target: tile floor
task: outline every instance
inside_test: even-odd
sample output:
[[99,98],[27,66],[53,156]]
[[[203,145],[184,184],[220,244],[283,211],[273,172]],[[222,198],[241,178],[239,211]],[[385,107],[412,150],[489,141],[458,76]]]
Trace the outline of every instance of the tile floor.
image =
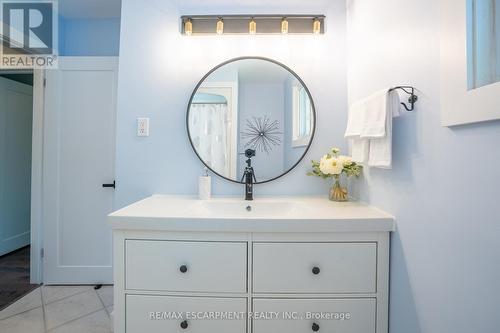
[[112,333],[110,314],[113,308],[113,286],[104,286],[98,290],[94,290],[92,286],[43,286],[31,292],[0,312],[0,332],[17,333]]

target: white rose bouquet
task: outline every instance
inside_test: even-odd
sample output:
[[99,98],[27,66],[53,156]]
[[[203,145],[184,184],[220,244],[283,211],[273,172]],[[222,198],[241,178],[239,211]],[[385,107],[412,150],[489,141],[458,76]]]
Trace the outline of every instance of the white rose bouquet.
[[361,175],[363,168],[362,166],[353,161],[351,157],[340,155],[340,148],[333,148],[330,152],[322,157],[320,161],[312,161],[312,171],[307,175],[320,177],[324,179],[334,178],[335,182],[330,192],[330,200],[335,201],[347,201],[348,197],[347,188],[340,185],[340,178],[343,173],[348,177],[352,177],[353,176],[358,177]]

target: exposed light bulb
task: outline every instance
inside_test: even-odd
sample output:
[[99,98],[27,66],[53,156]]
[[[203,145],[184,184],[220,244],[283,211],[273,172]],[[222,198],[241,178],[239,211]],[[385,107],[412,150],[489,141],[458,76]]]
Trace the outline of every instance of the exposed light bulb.
[[281,31],[283,34],[287,34],[288,32],[288,25],[289,27],[288,20],[285,18],[283,18],[281,24]]
[[313,24],[313,33],[316,34],[320,34],[321,32],[321,20],[319,18],[315,18]]
[[252,18],[249,24],[249,34],[256,34],[257,30],[257,26],[256,21]]
[[184,24],[184,30],[185,34],[189,36],[192,35],[193,30],[193,26],[192,21],[191,19],[187,19]]
[[220,35],[223,34],[224,30],[224,23],[222,18],[219,18],[216,25],[216,33]]

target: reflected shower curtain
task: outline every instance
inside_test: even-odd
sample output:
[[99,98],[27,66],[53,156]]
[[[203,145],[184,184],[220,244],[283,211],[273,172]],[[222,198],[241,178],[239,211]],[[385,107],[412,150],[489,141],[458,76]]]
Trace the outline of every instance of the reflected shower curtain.
[[201,157],[211,169],[226,177],[230,177],[230,165],[228,149],[228,109],[226,104],[192,104],[190,110],[189,125],[191,138],[196,149]]

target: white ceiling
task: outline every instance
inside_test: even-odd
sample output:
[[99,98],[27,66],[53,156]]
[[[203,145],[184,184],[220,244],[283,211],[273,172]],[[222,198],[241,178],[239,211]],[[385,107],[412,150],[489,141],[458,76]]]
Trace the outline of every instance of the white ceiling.
[[59,0],[59,14],[66,18],[116,18],[120,17],[121,9],[121,0]]

